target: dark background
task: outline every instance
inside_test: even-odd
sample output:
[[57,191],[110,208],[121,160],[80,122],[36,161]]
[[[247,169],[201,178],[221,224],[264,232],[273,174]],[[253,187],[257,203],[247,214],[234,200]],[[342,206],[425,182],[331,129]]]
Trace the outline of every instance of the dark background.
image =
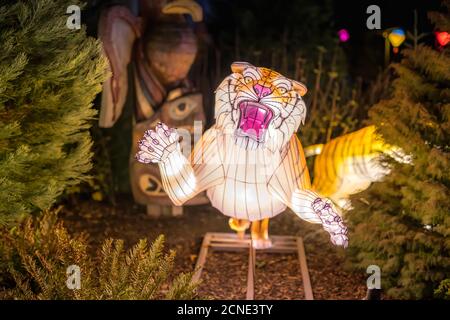
[[[384,51],[384,40],[381,34],[382,30],[393,27],[400,27],[407,31],[413,32],[414,18],[414,10],[417,10],[418,21],[418,33],[429,33],[422,41],[434,42],[433,28],[427,17],[427,12],[440,9],[440,0],[358,0],[354,1],[338,0],[197,0],[204,10],[204,22],[200,28],[208,33],[208,39],[202,38],[210,46],[223,51],[222,65],[226,66],[233,60],[247,58],[251,63],[254,57],[247,54],[254,48],[264,51],[260,63],[266,62],[263,57],[264,52],[277,46],[281,40],[285,29],[289,30],[288,40],[291,44],[290,49],[300,50],[306,56],[318,45],[328,48],[333,46],[337,38],[337,31],[345,27],[350,32],[350,40],[340,46],[344,49],[349,74],[353,76],[365,76],[369,82],[383,67]],[[88,31],[92,36],[96,34],[99,13],[103,7],[115,4],[129,4],[135,0],[88,0],[88,5],[83,16],[83,22],[88,24]],[[366,21],[369,16],[366,12],[368,5],[378,5],[381,10],[381,30],[367,30]],[[240,55],[236,58],[236,33],[240,33]],[[227,55],[228,49],[232,54]]]
[[[435,41],[432,34],[433,28],[427,17],[427,12],[440,9],[440,0],[434,0],[359,0],[355,1],[335,0],[318,0],[314,1],[304,0],[200,0],[205,12],[205,21],[214,40],[231,37],[239,26],[246,26],[245,11],[253,12],[266,32],[272,35],[271,40],[263,33],[259,33],[256,28],[246,28],[253,31],[249,36],[263,48],[268,49],[281,37],[283,28],[287,27],[293,29],[300,27],[299,33],[288,39],[294,42],[300,49],[312,50],[315,45],[319,45],[329,48],[337,38],[337,31],[344,28],[350,32],[350,40],[346,43],[341,45],[345,52],[350,74],[354,75],[363,75],[373,77],[383,66],[384,60],[384,39],[381,35],[383,29],[398,27],[413,32],[414,20],[414,10],[417,10],[417,25],[419,33],[425,32],[430,34],[424,40],[431,42]],[[378,5],[381,10],[381,30],[367,30],[366,21],[369,16],[366,12],[368,5]]]
[[[430,33],[423,40],[429,43],[434,43],[433,27],[427,16],[427,12],[441,9],[439,0],[411,0],[407,1],[385,0],[381,1],[373,0],[364,0],[352,1],[334,0],[333,5],[334,12],[333,18],[336,29],[345,28],[349,30],[351,37],[350,41],[344,46],[349,64],[350,72],[354,75],[374,74],[375,70],[375,66],[382,66],[384,57],[384,40],[380,34],[374,30],[367,30],[366,25],[367,17],[366,10],[369,5],[374,4],[379,6],[381,10],[381,24],[382,30],[393,27],[401,27],[405,30],[413,31],[414,21],[414,10],[416,9],[418,18],[417,25],[419,33]],[[367,60],[374,63],[368,65]]]

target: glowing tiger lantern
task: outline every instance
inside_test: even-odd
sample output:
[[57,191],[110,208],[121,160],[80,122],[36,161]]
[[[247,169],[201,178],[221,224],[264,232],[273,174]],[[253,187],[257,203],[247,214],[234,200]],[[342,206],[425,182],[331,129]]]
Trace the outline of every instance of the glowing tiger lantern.
[[252,222],[252,243],[255,248],[268,248],[271,244],[268,234],[268,220],[282,212],[288,207],[301,218],[312,223],[319,223],[330,235],[331,241],[337,245],[348,246],[347,229],[331,201],[311,190],[310,180],[301,143],[295,134],[300,124],[304,122],[306,111],[305,102],[301,99],[307,90],[303,84],[289,79],[270,69],[259,67],[243,62],[236,62],[231,65],[232,74],[225,78],[216,90],[215,109],[216,123],[206,131],[197,143],[190,157],[185,157],[180,147],[177,130],[160,123],[155,130],[147,130],[139,145],[140,150],[135,157],[142,163],[158,163],[164,189],[174,204],[179,206],[204,190],[213,206],[232,219],[229,225],[240,231],[248,226],[248,221]]

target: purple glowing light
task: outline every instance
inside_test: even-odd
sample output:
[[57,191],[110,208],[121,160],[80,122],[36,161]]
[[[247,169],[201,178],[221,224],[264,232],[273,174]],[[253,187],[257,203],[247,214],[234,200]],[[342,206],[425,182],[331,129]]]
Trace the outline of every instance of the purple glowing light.
[[339,40],[342,42],[346,42],[348,41],[350,37],[349,33],[346,29],[342,29],[338,31]]

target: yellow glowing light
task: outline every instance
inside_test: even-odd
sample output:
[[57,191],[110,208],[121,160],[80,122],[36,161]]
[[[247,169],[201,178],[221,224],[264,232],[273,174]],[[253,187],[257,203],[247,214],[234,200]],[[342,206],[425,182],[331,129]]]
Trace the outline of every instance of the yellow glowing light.
[[394,48],[397,48],[404,42],[405,38],[405,34],[403,30],[401,29],[395,29],[389,34],[388,38],[391,44]]

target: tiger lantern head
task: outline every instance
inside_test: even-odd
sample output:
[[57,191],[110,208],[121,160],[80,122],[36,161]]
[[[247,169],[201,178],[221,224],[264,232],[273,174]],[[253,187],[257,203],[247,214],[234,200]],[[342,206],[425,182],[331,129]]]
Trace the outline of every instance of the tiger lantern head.
[[281,150],[289,141],[300,125],[304,123],[306,112],[306,106],[301,97],[307,92],[305,85],[299,82],[287,78],[275,71],[261,67],[256,67],[246,62],[234,62],[231,66],[232,74],[225,78],[216,90],[215,103],[215,109],[216,127],[233,136],[237,145],[249,150],[260,148],[267,148],[273,152]]

